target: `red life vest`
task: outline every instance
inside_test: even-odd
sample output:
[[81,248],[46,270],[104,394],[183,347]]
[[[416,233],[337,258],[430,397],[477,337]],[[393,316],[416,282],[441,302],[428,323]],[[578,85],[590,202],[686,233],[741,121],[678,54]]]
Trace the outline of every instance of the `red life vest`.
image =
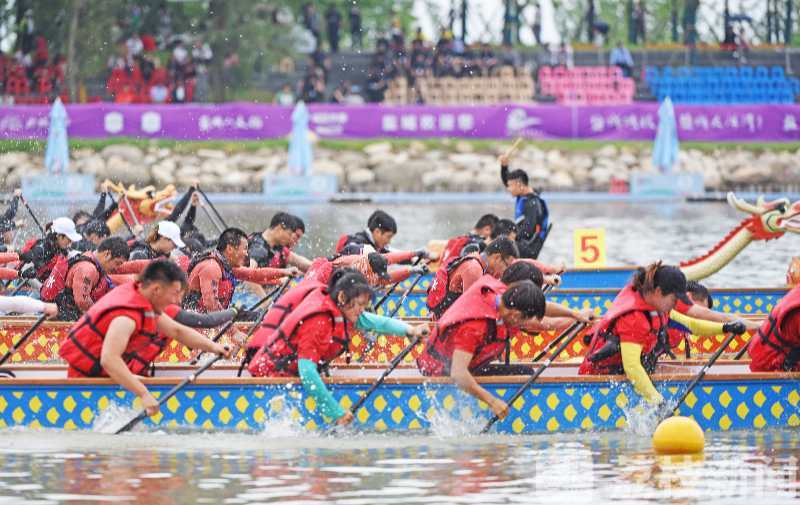
[[[188,276],[190,276],[195,268],[201,263],[205,261],[212,260],[218,263],[222,272],[222,277],[218,283],[217,295],[223,308],[227,309],[230,305],[237,283],[232,270],[226,259],[217,250],[213,250],[193,257],[188,269]],[[190,290],[186,295],[183,301],[184,308],[205,313],[209,310],[204,304],[201,291],[197,290]]]
[[619,318],[636,311],[644,313],[649,321],[648,327],[642,327],[642,332],[648,334],[648,340],[643,344],[642,353],[642,362],[649,374],[654,370],[660,352],[658,348],[659,338],[667,339],[666,331],[668,322],[668,316],[654,310],[652,306],[646,303],[640,294],[632,289],[632,285],[627,285],[615,298],[611,307],[606,313],[591,334],[588,352],[579,369],[579,374],[589,374],[593,375],[608,374],[623,374],[621,354],[619,350],[619,338],[614,332],[614,326]]
[[349,325],[343,317],[340,311],[325,289],[318,289],[313,291],[303,300],[301,304],[288,315],[268,339],[264,346],[259,350],[248,367],[252,376],[297,376],[297,354],[298,334],[304,321],[314,316],[323,315],[330,318],[333,329],[328,345],[324,348],[319,350],[321,365],[327,364],[349,349]]
[[474,371],[491,362],[505,350],[509,334],[508,329],[499,318],[496,302],[496,297],[506,292],[507,286],[490,275],[484,275],[464,293],[457,300],[435,325],[429,337],[424,350],[417,359],[418,368],[425,375],[436,376],[449,375],[453,351],[453,345],[449,338],[452,329],[463,323],[478,320],[486,320],[488,324],[488,332],[484,341],[474,354],[469,366],[469,371]]
[[20,251],[20,253],[26,253],[30,251],[40,240],[43,240],[40,238],[33,238],[26,241],[26,242],[23,246]]
[[483,239],[479,236],[471,233],[449,239],[444,248],[441,255],[441,264],[444,265],[448,264],[450,260],[461,257],[461,252],[466,245],[473,243],[479,243]]
[[289,247],[285,246],[280,246],[272,247],[263,237],[260,233],[253,233],[248,238],[248,242],[251,249],[255,244],[264,249],[267,254],[269,259],[265,258],[263,259],[255,258],[259,267],[284,268],[288,267],[288,262],[291,251]]
[[268,339],[292,311],[312,292],[317,289],[325,288],[326,284],[314,281],[306,277],[302,282],[288,290],[284,295],[273,303],[264,317],[260,326],[247,344],[247,350],[253,349],[257,350],[264,346]]
[[462,293],[449,290],[451,276],[460,265],[470,260],[477,261],[483,270],[483,264],[480,259],[474,256],[455,257],[443,267],[439,268],[427,292],[427,305],[433,319],[440,318],[445,311],[462,295]]
[[72,327],[66,340],[61,346],[59,354],[69,365],[69,377],[103,377],[107,376],[100,363],[100,358],[104,339],[110,323],[117,317],[124,316],[134,320],[137,326],[130,338],[122,357],[131,372],[135,374],[143,374],[152,362],[162,351],[169,339],[158,332],[157,324],[158,314],[155,313],[151,304],[138,290],[138,283],[130,282],[115,288],[91,307]]
[[90,295],[93,302],[97,301],[113,288],[113,283],[96,258],[92,253],[75,256],[68,260],[61,256],[40,291],[40,299],[47,302],[55,302],[59,309],[59,318],[63,320],[75,320],[82,314],[75,301],[73,290],[67,288],[66,281],[69,271],[80,262],[91,262],[99,273],[98,280],[92,288]]
[[308,269],[304,274],[304,280],[312,280],[326,284],[328,283],[334,269],[333,261],[324,257],[319,257],[314,260]]
[[[52,256],[43,263],[38,265],[33,262],[33,267],[35,270],[35,278],[43,283],[46,281],[51,271],[54,269],[60,258],[66,258],[64,254],[59,250],[55,249],[52,251]],[[40,239],[31,239],[25,244],[21,250],[21,254],[27,253],[37,246],[41,244],[46,259],[48,253],[47,244],[44,239],[38,238]]]
[[782,334],[781,328],[787,317],[796,310],[800,309],[800,285],[789,291],[772,310],[768,318],[764,321],[748,347],[748,353],[751,358],[750,371],[790,371],[795,369],[800,357],[800,335]]
[[345,235],[341,235],[337,242],[335,246],[335,252],[336,254],[340,254],[342,250],[349,241],[351,237],[350,235],[344,234]]

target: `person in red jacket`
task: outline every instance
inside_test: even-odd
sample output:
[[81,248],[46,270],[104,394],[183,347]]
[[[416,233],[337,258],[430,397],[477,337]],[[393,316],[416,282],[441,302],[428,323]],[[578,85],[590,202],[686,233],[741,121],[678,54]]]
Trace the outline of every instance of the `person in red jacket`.
[[505,283],[489,275],[484,275],[459,297],[437,322],[429,337],[424,350],[416,360],[421,374],[429,376],[449,375],[461,389],[488,404],[493,413],[504,418],[508,411],[508,405],[487,391],[475,380],[474,375],[479,374],[506,349],[507,340],[511,338],[511,331],[537,319],[544,318],[546,307],[545,298],[540,288],[528,280]]
[[230,349],[212,341],[196,331],[177,323],[162,313],[167,306],[178,303],[186,284],[186,274],[175,264],[164,259],[150,263],[137,282],[124,284],[115,288],[89,309],[80,320],[73,325],[66,340],[61,346],[59,354],[68,364],[68,378],[95,377],[108,377],[140,398],[147,415],[155,415],[159,409],[158,402],[150,393],[140,378],[172,338],[189,347],[230,357]]
[[748,353],[751,358],[750,370],[755,372],[778,371],[800,371],[800,353],[800,287],[795,287],[785,295],[772,310],[748,346]]
[[40,291],[40,297],[43,301],[56,303],[59,308],[59,320],[75,321],[103,296],[113,288],[114,284],[119,284],[132,280],[127,276],[111,277],[126,261],[130,252],[126,241],[120,237],[112,237],[104,240],[95,252],[87,252],[63,261],[55,267]]
[[205,312],[224,310],[229,307],[238,280],[249,281],[261,284],[286,276],[293,276],[299,273],[296,268],[243,268],[248,257],[248,243],[246,234],[238,228],[227,228],[220,236],[215,250],[196,256],[189,267],[188,291],[183,302],[184,308]]

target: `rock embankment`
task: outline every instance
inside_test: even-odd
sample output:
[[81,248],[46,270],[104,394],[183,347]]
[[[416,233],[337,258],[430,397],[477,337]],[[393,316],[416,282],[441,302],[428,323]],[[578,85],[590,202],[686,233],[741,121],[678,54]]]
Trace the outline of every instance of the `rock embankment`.
[[[442,148],[430,148],[420,141],[398,147],[381,140],[353,150],[315,148],[314,173],[337,175],[342,191],[496,191],[501,189],[496,156],[507,148],[507,144],[498,144],[496,150],[479,151],[472,143],[455,141]],[[228,152],[222,150],[202,148],[188,152],[153,146],[144,148],[128,144],[114,144],[97,151],[90,149],[72,150],[71,171],[95,175],[98,182],[107,178],[127,184],[164,186],[169,183],[183,188],[196,179],[204,186],[219,191],[260,191],[264,175],[286,173],[287,150],[266,148]],[[530,142],[515,155],[511,167],[526,169],[534,186],[552,190],[608,190],[614,180],[627,181],[633,171],[653,171],[650,148],[605,146],[595,151],[543,149]],[[723,190],[754,186],[800,185],[800,151],[756,151],[728,148],[708,151],[689,149],[681,152],[675,171],[702,173],[708,190]],[[0,155],[0,180],[5,189],[16,188],[22,175],[43,171],[43,156],[23,152],[7,152]]]

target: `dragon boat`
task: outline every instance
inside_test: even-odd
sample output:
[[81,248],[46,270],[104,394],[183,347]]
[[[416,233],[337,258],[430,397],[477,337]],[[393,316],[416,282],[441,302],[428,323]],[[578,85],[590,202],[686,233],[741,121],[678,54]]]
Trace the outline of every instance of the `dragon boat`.
[[[312,398],[304,395],[296,379],[234,378],[235,364],[215,366],[164,404],[159,414],[145,421],[145,428],[195,427],[200,429],[259,432],[275,425],[296,427],[299,432],[327,427],[331,421],[322,416]],[[139,407],[138,399],[105,379],[66,380],[64,366],[15,365],[16,379],[0,379],[0,427],[17,427],[91,430],[127,422]],[[576,364],[552,364],[532,387],[511,405],[510,414],[493,428],[501,433],[520,434],[623,429],[633,416],[642,416],[636,404],[639,398],[622,377],[598,377],[576,376]],[[800,374],[749,373],[744,362],[718,361],[679,408],[679,414],[694,417],[704,430],[761,430],[771,428],[796,428],[800,423],[800,392],[797,385]],[[491,415],[487,407],[460,391],[446,378],[423,378],[411,366],[397,369],[355,413],[354,429],[366,431],[419,432],[442,426],[477,433]],[[337,400],[345,409],[353,405],[375,380],[383,367],[353,365],[336,367],[327,381]],[[704,362],[686,361],[662,366],[654,376],[655,385],[667,399],[680,396]],[[159,396],[192,371],[191,367],[170,365],[162,367],[155,378],[144,379],[155,396]],[[482,385],[499,397],[509,399],[528,376],[495,376],[479,378]]]
[[[17,350],[9,361],[13,363],[50,363],[61,361],[58,353],[61,343],[67,336],[71,323],[65,322],[47,322],[38,328]],[[355,332],[350,341],[350,361],[358,363],[388,363],[407,346],[405,337],[380,335],[376,337]],[[524,361],[533,359],[548,347],[558,336],[559,331],[550,331],[537,334],[520,333],[511,340],[508,360],[513,361]],[[701,357],[713,354],[724,340],[724,335],[706,336],[691,335],[688,340],[688,348],[684,340],[675,351],[676,355],[687,357]],[[0,356],[14,346],[33,324],[34,320],[14,318],[5,320],[0,331]],[[156,360],[157,365],[190,361],[193,357],[192,350],[172,340]],[[582,338],[585,329],[558,358],[565,360],[584,356],[587,348]],[[725,352],[734,355],[747,344],[755,331],[736,337],[729,345]],[[423,344],[419,344],[405,358],[405,362],[412,363],[423,349]],[[247,323],[238,323],[236,329],[246,332],[249,328]],[[420,319],[406,319],[411,323],[424,322]],[[227,342],[230,333],[222,337],[222,342]],[[207,331],[209,337],[215,332]]]

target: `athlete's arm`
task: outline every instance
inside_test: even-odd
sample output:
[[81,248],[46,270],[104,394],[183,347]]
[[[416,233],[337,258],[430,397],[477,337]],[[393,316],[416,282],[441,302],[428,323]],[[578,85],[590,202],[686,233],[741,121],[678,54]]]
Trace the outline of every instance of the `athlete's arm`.
[[587,309],[580,311],[576,311],[554,302],[546,302],[545,311],[545,316],[550,317],[564,317],[573,319],[585,323],[590,323],[593,317],[594,317],[591,309]]
[[199,349],[203,351],[230,356],[230,350],[224,346],[211,340],[193,329],[181,324],[162,314],[157,321],[159,331],[170,338],[174,339],[192,349]]
[[469,371],[469,365],[473,357],[472,353],[456,349],[453,354],[451,366],[450,376],[459,388],[488,404],[494,414],[502,418],[508,413],[508,405],[501,400],[495,397],[485,389],[479,385],[473,376]]
[[312,264],[312,261],[305,257],[294,252],[290,252],[287,260],[288,264],[294,266],[302,272],[306,272]]
[[621,342],[620,346],[623,366],[625,374],[633,386],[635,391],[649,403],[655,405],[659,404],[663,402],[663,397],[655,388],[649,376],[642,365],[641,360],[642,345],[629,342]]
[[126,316],[120,316],[113,319],[110,323],[103,342],[100,359],[100,363],[104,370],[113,381],[136,395],[141,399],[143,408],[147,411],[148,415],[153,415],[159,411],[158,403],[152,396],[140,379],[129,370],[122,357],[127,347],[130,338],[136,328],[136,322]]

